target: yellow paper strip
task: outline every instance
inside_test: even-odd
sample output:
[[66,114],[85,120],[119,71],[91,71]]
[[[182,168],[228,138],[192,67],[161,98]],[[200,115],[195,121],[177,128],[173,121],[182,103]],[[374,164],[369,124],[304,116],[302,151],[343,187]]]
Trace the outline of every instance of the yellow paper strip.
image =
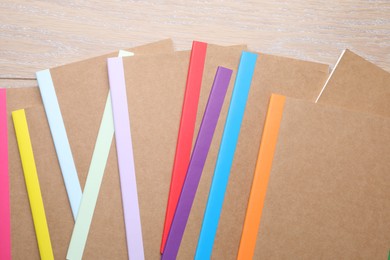
[[42,197],[38,177],[31,142],[26,118],[24,109],[23,109],[12,112],[12,116],[18,144],[25,179],[32,215],[37,239],[41,260],[54,259],[47,222]]

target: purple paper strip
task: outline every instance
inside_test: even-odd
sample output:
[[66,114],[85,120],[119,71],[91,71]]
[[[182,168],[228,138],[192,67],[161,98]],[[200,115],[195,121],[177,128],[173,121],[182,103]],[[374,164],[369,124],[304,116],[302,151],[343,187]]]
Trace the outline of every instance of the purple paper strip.
[[176,259],[177,255],[184,232],[199,183],[211,143],[218,120],[225,97],[232,73],[232,70],[222,67],[218,67],[203,118],[201,124],[194,148],[188,168],[186,177],[177,206],[165,248],[162,256],[162,260]]
[[120,176],[121,190],[125,224],[128,253],[129,259],[144,259],[144,254],[141,224],[136,181],[130,125],[126,88],[122,58],[108,58],[108,68],[110,88],[114,121],[116,146],[117,148],[118,163]]

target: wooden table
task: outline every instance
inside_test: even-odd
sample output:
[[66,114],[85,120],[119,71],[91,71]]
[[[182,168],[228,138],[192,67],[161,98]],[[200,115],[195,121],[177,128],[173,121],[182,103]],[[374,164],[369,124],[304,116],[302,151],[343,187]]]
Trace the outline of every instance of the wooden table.
[[361,0],[342,1],[338,0],[266,1],[166,1],[78,1],[71,3],[61,0],[41,1],[0,0],[0,87],[36,86],[35,71],[97,55],[121,48],[134,46],[169,37],[173,39],[177,49],[189,49],[193,39],[224,45],[246,43],[251,50],[334,64],[343,49],[348,48],[356,52],[390,72],[390,0],[367,1]]

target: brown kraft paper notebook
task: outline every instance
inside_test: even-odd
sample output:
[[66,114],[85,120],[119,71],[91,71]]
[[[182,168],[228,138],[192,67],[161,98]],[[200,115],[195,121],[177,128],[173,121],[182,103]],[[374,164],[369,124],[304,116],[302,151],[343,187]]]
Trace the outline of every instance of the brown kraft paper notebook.
[[368,112],[384,116],[390,116],[390,73],[361,57],[349,50],[345,50],[340,57],[335,67],[317,100],[318,104],[326,104],[338,106],[353,110]]
[[[384,117],[342,109],[337,107],[314,104],[290,98],[273,96],[264,132],[273,125],[279,129],[277,140],[270,170],[263,171],[269,178],[254,255],[254,259],[317,259],[385,259],[389,256],[390,242],[390,174],[390,162],[389,158],[390,148],[390,120]],[[280,119],[272,121],[274,113],[281,114]],[[265,141],[269,135],[263,135],[262,146]],[[260,161],[265,157],[258,156]]]
[[[251,186],[256,162],[269,99],[272,93],[279,93],[285,95],[303,99],[314,102],[328,76],[329,69],[328,65],[318,63],[259,53],[257,59],[244,115],[237,144],[221,214],[213,247],[212,256],[213,259],[235,259],[237,255],[247,206]],[[209,190],[204,191],[206,194]]]

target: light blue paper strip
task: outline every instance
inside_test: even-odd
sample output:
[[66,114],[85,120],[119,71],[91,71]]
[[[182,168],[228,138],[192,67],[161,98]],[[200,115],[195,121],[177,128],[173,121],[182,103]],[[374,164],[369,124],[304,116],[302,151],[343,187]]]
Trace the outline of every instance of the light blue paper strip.
[[251,83],[258,55],[250,52],[243,52],[241,58],[236,78],[229,109],[225,125],[218,156],[210,190],[198,243],[195,256],[195,260],[207,259],[211,259],[212,250],[217,230],[225,194],[232,165],[234,156],[247,101]]
[[49,124],[55,147],[60,166],[71,207],[74,219],[76,219],[82,196],[82,192],[71,150],[62,116],[50,72],[48,69],[36,73],[38,83],[46,113]]

